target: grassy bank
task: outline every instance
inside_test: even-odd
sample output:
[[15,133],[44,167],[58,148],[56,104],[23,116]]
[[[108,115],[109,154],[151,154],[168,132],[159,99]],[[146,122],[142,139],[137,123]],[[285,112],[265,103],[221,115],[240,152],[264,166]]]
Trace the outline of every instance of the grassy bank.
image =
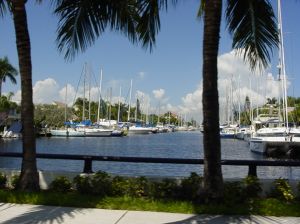
[[259,215],[286,216],[300,216],[300,205],[299,201],[286,203],[274,198],[250,200],[242,203],[226,203],[214,205],[214,204],[207,205],[194,203],[190,201],[180,200],[162,200],[142,198],[137,198],[125,196],[119,197],[102,197],[91,195],[84,195],[76,192],[58,193],[47,191],[43,191],[36,193],[31,193],[7,190],[0,190],[0,202],[27,204],[62,206],[84,208],[118,209],[123,210],[134,210],[151,211],[168,212],[194,214],[225,214],[229,215],[233,214],[240,215],[250,215],[248,214]]
[[49,190],[45,190],[31,193],[17,191],[19,176],[12,176],[8,186],[6,176],[0,173],[0,202],[61,206],[84,208],[95,208],[125,210],[134,210],[200,214],[255,215],[290,216],[300,216],[300,182],[297,186],[297,191],[293,192],[288,180],[280,178],[275,180],[268,192],[262,193],[261,183],[257,177],[249,176],[240,181],[224,182],[224,194],[223,203],[213,204],[204,203],[207,199],[202,188],[202,177],[195,173],[191,173],[189,177],[183,179],[179,182],[173,179],[164,179],[158,182],[150,180],[144,177],[133,178],[129,177],[111,176],[104,172],[100,171],[92,175],[79,175],[74,178],[72,182],[65,177],[61,176],[54,179],[49,186]]

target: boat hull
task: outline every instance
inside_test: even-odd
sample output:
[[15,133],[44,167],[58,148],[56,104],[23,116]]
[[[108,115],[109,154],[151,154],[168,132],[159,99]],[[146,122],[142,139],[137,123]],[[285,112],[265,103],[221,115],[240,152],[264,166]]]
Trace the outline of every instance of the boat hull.
[[84,133],[76,131],[77,130],[52,130],[50,131],[52,136],[63,137],[83,137],[85,136]]
[[85,136],[88,137],[104,137],[111,136],[112,132],[112,130],[95,130],[89,131],[91,130],[85,130],[84,133]]
[[296,148],[300,148],[300,141],[294,141],[293,139],[285,137],[280,137],[282,138],[265,138],[267,139],[261,138],[252,138],[249,140],[250,150],[255,153],[263,154],[268,156],[277,155],[284,155],[288,154],[290,150],[294,150]]
[[130,127],[128,131],[128,135],[141,134],[148,134],[152,132],[152,129],[148,128],[139,128],[135,127],[135,128]]

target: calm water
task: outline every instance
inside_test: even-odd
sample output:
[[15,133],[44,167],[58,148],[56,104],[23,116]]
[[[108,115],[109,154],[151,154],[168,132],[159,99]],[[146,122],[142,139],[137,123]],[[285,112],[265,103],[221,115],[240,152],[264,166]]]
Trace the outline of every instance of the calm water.
[[[199,132],[174,132],[176,133],[139,135],[123,137],[119,137],[63,138],[56,137],[46,138],[37,138],[37,152],[42,153],[84,154],[89,155],[117,156],[156,157],[183,158],[203,158],[202,134]],[[150,164],[101,162],[93,161],[93,171],[101,170],[115,174],[129,175],[158,176],[187,176],[192,172],[203,173],[203,165]],[[261,156],[250,152],[248,147],[248,143],[243,141],[231,139],[222,139],[222,159],[266,159]],[[43,170],[60,170],[81,172],[83,168],[83,161],[50,160],[38,159],[38,169]],[[265,167],[258,168],[258,176],[264,178],[276,178],[281,177],[285,178],[300,179],[300,168]],[[11,139],[13,140],[6,140],[0,139],[0,151],[22,152],[22,144],[21,140]],[[248,167],[223,166],[223,175],[228,178],[241,177],[245,177],[248,171]],[[0,158],[0,167],[7,168],[20,168],[21,160],[10,158]]]

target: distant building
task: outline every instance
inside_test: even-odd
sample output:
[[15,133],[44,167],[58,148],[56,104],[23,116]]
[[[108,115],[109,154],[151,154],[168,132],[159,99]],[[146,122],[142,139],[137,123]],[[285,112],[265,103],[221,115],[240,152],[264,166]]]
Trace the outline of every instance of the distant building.
[[55,105],[59,108],[65,108],[66,106],[66,104],[58,101],[54,101],[53,100],[52,105]]
[[21,114],[16,111],[18,110],[14,109],[10,109],[9,111],[1,112],[0,113],[0,126],[10,126],[14,121],[18,121],[21,120]]

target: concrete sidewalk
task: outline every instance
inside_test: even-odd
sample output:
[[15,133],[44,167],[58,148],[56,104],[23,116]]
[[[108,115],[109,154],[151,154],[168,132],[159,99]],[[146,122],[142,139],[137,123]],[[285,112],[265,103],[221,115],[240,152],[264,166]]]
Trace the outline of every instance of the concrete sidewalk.
[[286,223],[296,224],[300,223],[300,217],[289,217],[243,216],[232,216],[210,215],[197,215],[173,213],[151,212],[135,211],[115,210],[93,209],[88,209],[65,207],[61,207],[21,204],[0,203],[0,223],[3,224],[60,224],[64,223],[69,224],[168,224],[206,224],[245,223],[254,223],[277,224],[281,223],[288,224]]

